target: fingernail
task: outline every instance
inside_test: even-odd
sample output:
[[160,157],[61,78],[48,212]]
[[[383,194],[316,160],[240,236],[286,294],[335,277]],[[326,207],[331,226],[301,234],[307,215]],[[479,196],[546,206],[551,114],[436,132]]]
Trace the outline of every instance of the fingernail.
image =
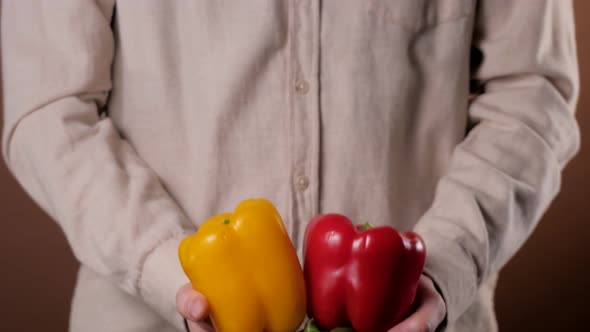
[[202,305],[201,301],[194,299],[188,303],[188,313],[191,319],[195,321],[200,319],[201,318],[202,310]]

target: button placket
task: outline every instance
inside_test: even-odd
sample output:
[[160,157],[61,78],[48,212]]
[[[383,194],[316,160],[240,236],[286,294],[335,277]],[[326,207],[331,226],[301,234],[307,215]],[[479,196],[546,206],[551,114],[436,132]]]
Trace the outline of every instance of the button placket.
[[317,131],[319,127],[318,83],[319,29],[319,1],[294,1],[289,3],[293,6],[292,29],[292,43],[291,92],[292,146],[292,181],[293,205],[292,212],[293,220],[296,224],[291,228],[293,237],[297,247],[302,246],[304,232],[308,221],[315,213],[318,205],[315,201],[317,197],[317,173],[319,142]]

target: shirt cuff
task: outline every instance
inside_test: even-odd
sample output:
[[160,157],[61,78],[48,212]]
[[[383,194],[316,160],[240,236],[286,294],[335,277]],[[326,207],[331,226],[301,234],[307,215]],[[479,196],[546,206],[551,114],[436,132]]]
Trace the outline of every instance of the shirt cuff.
[[139,281],[139,293],[143,300],[153,308],[179,331],[184,331],[185,328],[182,316],[177,312],[176,305],[176,294],[180,287],[189,282],[189,281],[182,268],[178,256],[178,247],[183,238],[190,233],[176,235],[164,241],[151,252],[146,258]]
[[452,326],[457,320],[467,309],[475,299],[478,285],[477,271],[472,257],[451,234],[456,234],[457,229],[449,225],[449,229],[445,231],[438,227],[436,231],[426,229],[419,223],[414,231],[421,236],[425,243],[427,255],[425,265],[424,274],[431,278],[444,299],[447,309],[447,313],[444,325],[441,330],[445,330],[445,326]]

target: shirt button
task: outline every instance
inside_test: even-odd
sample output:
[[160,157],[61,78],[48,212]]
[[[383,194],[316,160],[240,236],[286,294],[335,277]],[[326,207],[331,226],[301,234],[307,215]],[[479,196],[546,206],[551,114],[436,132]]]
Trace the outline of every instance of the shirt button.
[[296,186],[299,191],[303,191],[307,189],[309,185],[309,179],[307,176],[301,175],[302,176],[298,176],[296,180]]
[[308,82],[304,80],[300,80],[295,82],[295,89],[296,93],[303,95],[307,93],[309,90],[309,82]]

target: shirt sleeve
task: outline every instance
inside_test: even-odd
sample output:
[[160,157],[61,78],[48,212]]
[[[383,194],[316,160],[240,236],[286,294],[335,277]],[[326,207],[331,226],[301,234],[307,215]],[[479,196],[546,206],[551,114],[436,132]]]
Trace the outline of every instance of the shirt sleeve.
[[447,322],[452,325],[474,300],[479,286],[490,276],[498,272],[525,242],[560,189],[561,172],[567,163],[578,151],[580,142],[579,131],[574,115],[579,88],[572,1],[559,0],[519,1],[505,0],[479,0],[475,24],[474,45],[483,55],[482,63],[472,76],[484,85],[486,91],[473,100],[468,111],[469,129],[465,138],[455,149],[448,168],[438,183],[432,206],[417,223],[416,231],[424,237],[428,251],[425,273],[431,276],[441,291],[448,307]]
[[3,0],[2,5],[2,60],[4,95],[3,155],[10,169],[25,190],[62,228],[78,260],[130,293],[141,298],[181,331],[185,325],[175,309],[175,293],[180,286],[188,281],[181,269],[177,256],[178,244],[191,227],[185,215],[164,189],[157,176],[119,134],[109,118],[100,115],[106,105],[111,86],[111,66],[115,49],[111,24],[115,0]]

